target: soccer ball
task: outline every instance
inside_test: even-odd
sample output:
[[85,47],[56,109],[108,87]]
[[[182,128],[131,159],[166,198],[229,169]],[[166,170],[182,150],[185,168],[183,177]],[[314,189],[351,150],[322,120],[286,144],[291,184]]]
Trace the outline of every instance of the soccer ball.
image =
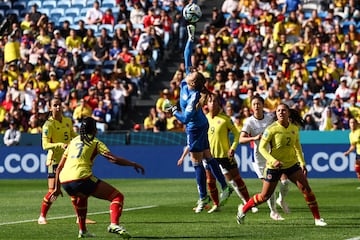
[[185,20],[191,23],[195,23],[199,21],[202,15],[202,13],[201,9],[197,4],[193,3],[186,5],[183,10],[183,16]]

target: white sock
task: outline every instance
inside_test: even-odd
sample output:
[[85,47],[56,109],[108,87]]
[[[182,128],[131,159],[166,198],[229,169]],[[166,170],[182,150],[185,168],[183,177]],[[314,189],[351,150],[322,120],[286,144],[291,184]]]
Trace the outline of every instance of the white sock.
[[229,181],[229,182],[233,188],[234,190],[245,205],[246,201],[239,190],[237,185],[235,181],[233,180]]
[[269,208],[271,211],[272,212],[277,212],[276,207],[276,196],[274,192],[268,200],[267,199],[267,203],[269,207]]
[[280,185],[280,190],[278,198],[281,199],[278,201],[283,201],[285,197],[286,197],[289,191],[289,189],[290,181],[287,179],[283,180],[281,180]]

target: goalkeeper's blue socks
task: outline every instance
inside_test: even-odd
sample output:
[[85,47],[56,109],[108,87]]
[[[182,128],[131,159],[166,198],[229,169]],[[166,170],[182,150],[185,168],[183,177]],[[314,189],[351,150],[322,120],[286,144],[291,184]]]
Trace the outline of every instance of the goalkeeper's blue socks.
[[206,161],[212,173],[216,178],[220,184],[222,189],[225,189],[227,186],[227,184],[224,176],[221,171],[220,167],[217,161],[213,158],[207,158]]
[[200,194],[200,199],[204,199],[207,195],[207,194],[206,175],[204,167],[202,163],[203,162],[195,163],[193,162],[195,173],[198,188],[199,196]]

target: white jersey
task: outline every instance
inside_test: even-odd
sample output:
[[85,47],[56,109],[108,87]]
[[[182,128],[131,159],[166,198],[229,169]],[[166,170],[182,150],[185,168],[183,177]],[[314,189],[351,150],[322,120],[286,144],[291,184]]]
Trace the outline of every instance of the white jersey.
[[[264,114],[264,118],[262,119],[257,119],[253,116],[250,117],[245,120],[243,127],[241,131],[244,132],[253,137],[263,133],[264,131],[274,120],[272,116],[268,114]],[[262,167],[265,167],[266,161],[264,157],[260,154],[259,149],[259,144],[260,140],[256,140],[255,142],[254,140],[254,160],[256,164]]]

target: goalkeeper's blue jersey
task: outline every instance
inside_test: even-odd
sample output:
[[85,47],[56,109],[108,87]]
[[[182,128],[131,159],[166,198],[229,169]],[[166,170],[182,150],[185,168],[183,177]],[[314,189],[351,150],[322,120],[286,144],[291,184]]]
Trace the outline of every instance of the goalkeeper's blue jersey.
[[185,80],[184,79],[181,83],[180,98],[180,102],[181,112],[175,112],[175,117],[179,120],[186,125],[187,130],[193,130],[201,128],[208,127],[208,122],[206,117],[201,107],[198,109],[196,109],[196,106],[199,101],[200,97],[200,91],[191,90],[189,89]]

